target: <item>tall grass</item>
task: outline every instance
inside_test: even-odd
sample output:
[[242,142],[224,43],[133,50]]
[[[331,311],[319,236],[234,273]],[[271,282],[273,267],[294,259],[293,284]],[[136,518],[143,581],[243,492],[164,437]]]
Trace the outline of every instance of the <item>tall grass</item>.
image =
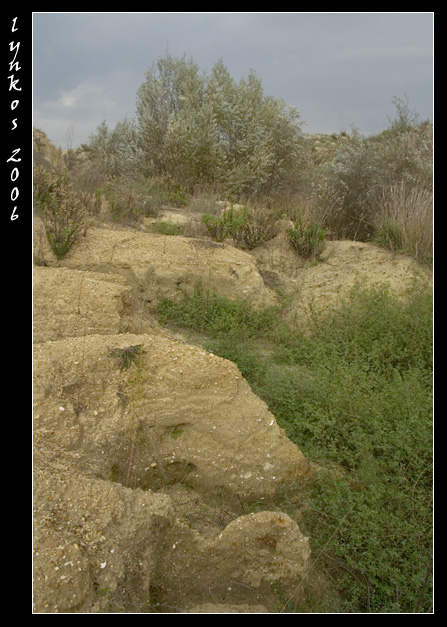
[[255,311],[239,303],[200,292],[180,303],[162,302],[159,311],[162,322],[197,330],[206,335],[206,346],[215,353],[235,361],[255,392],[265,400],[279,422],[308,458],[323,468],[312,485],[295,487],[303,515],[300,524],[310,537],[321,567],[333,588],[332,600],[324,602],[324,611],[369,612],[429,612],[431,606],[432,494],[432,296],[430,291],[416,285],[408,300],[400,301],[385,288],[368,288],[358,283],[337,312],[315,314],[310,331],[293,332],[281,318],[279,309]]
[[382,202],[374,216],[375,231],[374,240],[378,243],[391,250],[410,254],[419,262],[431,266],[433,262],[433,193],[427,189],[415,187],[409,188],[404,182],[383,190]]

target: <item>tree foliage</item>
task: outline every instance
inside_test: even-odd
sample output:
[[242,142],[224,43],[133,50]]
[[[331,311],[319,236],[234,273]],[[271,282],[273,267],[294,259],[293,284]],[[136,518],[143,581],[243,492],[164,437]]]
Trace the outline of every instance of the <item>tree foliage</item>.
[[286,105],[282,100],[264,95],[261,81],[253,72],[236,83],[221,60],[207,73],[201,72],[192,59],[176,58],[167,53],[147,70],[144,81],[137,92],[136,120],[119,123],[113,131],[109,131],[104,122],[90,139],[90,149],[108,168],[119,174],[132,172],[136,175],[167,177],[189,190],[198,185],[223,189],[229,196],[238,197],[271,193],[285,187],[299,164],[302,151],[302,139],[298,111]]

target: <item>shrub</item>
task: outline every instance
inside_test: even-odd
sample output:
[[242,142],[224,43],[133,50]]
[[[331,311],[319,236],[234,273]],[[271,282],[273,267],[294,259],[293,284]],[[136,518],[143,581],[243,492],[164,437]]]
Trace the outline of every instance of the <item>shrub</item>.
[[42,219],[48,241],[54,253],[58,259],[63,259],[79,238],[80,234],[86,230],[90,222],[89,209],[94,203],[93,196],[76,189],[69,178],[67,173],[59,174],[53,173],[42,168],[35,168],[33,180],[33,206]]
[[376,212],[380,210],[383,199],[383,194],[392,195],[395,189],[404,186],[408,196],[413,190],[417,193],[431,193],[433,185],[433,125],[428,122],[417,124],[414,115],[410,115],[398,101],[398,120],[388,129],[376,136],[364,137],[356,131],[345,141],[338,143],[329,159],[316,168],[309,194],[318,204],[320,214],[319,219],[336,237],[364,241],[371,239],[377,226]]
[[412,255],[418,262],[431,265],[433,261],[433,196],[430,190],[417,187],[410,188],[405,182],[401,184],[384,189],[382,197],[374,216],[374,223],[376,228],[373,238],[376,243],[390,250],[405,252]]
[[288,239],[290,243],[300,256],[314,261],[319,259],[325,247],[326,239],[326,232],[321,226],[321,222],[315,222],[305,225],[299,219],[295,224],[295,228],[289,228],[287,231]]
[[278,212],[269,210],[262,208],[252,208],[246,211],[244,218],[244,222],[234,231],[233,238],[236,245],[250,250],[274,238],[278,232]]
[[181,225],[166,221],[158,221],[152,224],[152,228],[155,232],[166,235],[170,235],[173,236],[182,234],[182,229]]
[[237,209],[232,206],[224,211],[221,216],[206,214],[201,218],[212,238],[219,242],[223,241],[229,236],[231,236],[238,232],[238,230],[242,228],[245,223],[246,212],[246,208]]
[[147,197],[140,193],[130,184],[125,180],[119,179],[105,185],[104,194],[109,206],[112,221],[129,226],[135,226],[140,224],[146,212]]
[[104,121],[89,139],[89,148],[104,172],[123,176],[168,176],[190,192],[196,184],[212,186],[238,197],[266,193],[287,187],[300,161],[302,138],[298,111],[281,100],[263,94],[262,83],[252,71],[247,78],[236,82],[220,60],[208,73],[202,72],[192,59],[176,58],[166,54],[147,70],[144,81],[137,91],[136,119],[117,123],[116,128],[110,131]]

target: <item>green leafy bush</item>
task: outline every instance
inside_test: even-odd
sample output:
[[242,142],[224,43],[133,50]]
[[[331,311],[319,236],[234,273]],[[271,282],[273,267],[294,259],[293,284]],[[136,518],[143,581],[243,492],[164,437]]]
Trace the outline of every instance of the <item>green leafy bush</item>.
[[137,92],[136,119],[118,123],[111,132],[104,122],[90,138],[89,147],[105,171],[124,176],[167,176],[190,192],[198,184],[220,189],[237,197],[271,192],[287,185],[300,160],[302,138],[299,122],[300,114],[295,108],[287,106],[282,100],[264,95],[260,79],[251,71],[248,77],[237,82],[232,78],[221,60],[208,72],[202,72],[192,59],[178,58],[166,54],[147,70],[144,81]]
[[250,250],[274,238],[278,232],[278,224],[279,212],[270,210],[260,207],[247,209],[245,214],[243,223],[234,230],[233,237],[236,246]]
[[295,228],[288,228],[287,233],[289,242],[300,256],[314,261],[319,259],[325,247],[326,241],[326,232],[321,226],[321,222],[315,222],[305,225],[299,219],[295,224]]
[[232,236],[238,232],[245,225],[246,208],[238,209],[231,207],[224,210],[222,215],[214,215],[206,214],[202,216],[202,221],[213,239],[219,242],[224,241],[227,237]]

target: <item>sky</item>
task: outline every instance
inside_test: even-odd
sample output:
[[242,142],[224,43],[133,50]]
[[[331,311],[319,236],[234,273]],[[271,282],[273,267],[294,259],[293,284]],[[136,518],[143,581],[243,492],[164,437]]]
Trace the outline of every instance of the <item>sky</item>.
[[303,133],[336,133],[356,129],[365,135],[376,134],[387,128],[396,115],[395,99],[408,100],[409,109],[418,113],[421,120],[433,119],[434,15],[430,12],[359,13],[351,12],[316,13],[274,12],[263,13],[147,12],[76,13],[33,12],[33,125],[46,133],[52,142],[63,149],[74,148],[87,141],[104,120],[112,130],[117,122],[135,117],[136,92],[145,79],[145,74],[157,60],[168,52],[174,57],[191,59],[206,73],[221,59],[235,81],[246,78],[251,70],[261,79],[264,95],[282,99],[299,110]]

